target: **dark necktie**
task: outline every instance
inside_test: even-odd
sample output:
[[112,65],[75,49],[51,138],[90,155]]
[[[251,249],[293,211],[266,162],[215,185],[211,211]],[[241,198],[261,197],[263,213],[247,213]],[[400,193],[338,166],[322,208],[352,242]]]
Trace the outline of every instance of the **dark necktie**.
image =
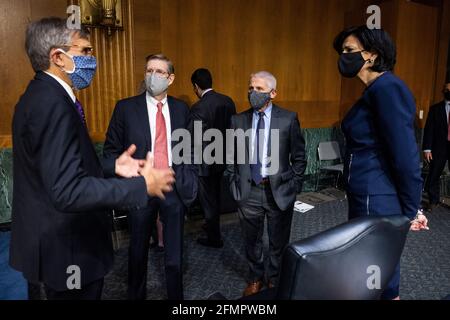
[[77,98],[75,104],[75,105],[84,125],[86,125],[86,120],[84,111],[82,106],[79,100]]
[[259,118],[257,124],[255,141],[254,150],[256,158],[256,164],[251,164],[251,170],[252,178],[255,184],[260,184],[262,180],[262,159],[263,155],[262,153],[263,147],[260,143],[260,135],[264,143],[264,133],[265,127],[264,116],[264,112],[258,112]]

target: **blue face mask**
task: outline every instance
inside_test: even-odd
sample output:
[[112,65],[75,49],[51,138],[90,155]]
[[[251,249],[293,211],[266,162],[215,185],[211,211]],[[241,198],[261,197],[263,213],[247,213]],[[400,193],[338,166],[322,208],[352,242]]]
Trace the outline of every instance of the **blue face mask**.
[[58,50],[63,53],[72,59],[74,64],[74,68],[72,71],[68,71],[64,70],[68,75],[72,82],[73,87],[79,90],[86,88],[90,85],[95,74],[97,66],[96,59],[94,56],[73,56],[62,50]]

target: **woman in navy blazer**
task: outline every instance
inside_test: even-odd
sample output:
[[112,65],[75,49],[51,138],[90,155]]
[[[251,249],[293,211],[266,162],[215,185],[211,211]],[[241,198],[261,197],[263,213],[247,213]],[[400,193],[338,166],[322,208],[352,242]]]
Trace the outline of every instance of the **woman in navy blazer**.
[[[420,211],[422,185],[419,152],[415,137],[414,125],[416,108],[413,95],[403,81],[392,73],[396,60],[396,48],[390,36],[382,29],[371,30],[364,26],[349,28],[339,33],[334,42],[334,48],[340,55],[338,66],[340,73],[345,77],[358,77],[366,86],[362,96],[348,112],[342,122],[341,127],[346,139],[346,151],[344,173],[349,209],[349,218],[370,215],[390,215],[403,214],[411,219],[411,230],[427,229],[427,219]],[[380,298],[384,299],[399,299],[400,266],[398,265],[394,275]]]

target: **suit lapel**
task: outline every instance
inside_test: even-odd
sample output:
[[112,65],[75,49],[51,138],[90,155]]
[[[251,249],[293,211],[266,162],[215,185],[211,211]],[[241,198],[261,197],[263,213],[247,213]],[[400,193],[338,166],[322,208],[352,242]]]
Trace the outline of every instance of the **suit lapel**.
[[[253,109],[250,109],[246,111],[246,117],[244,127],[244,133],[245,133],[250,129],[251,131],[252,127],[253,117]],[[249,139],[245,139],[245,147],[246,157],[249,157],[250,160],[251,154],[249,153],[250,147],[251,146],[249,146],[252,141],[250,135]]]
[[280,123],[280,119],[279,114],[280,110],[279,107],[274,104],[272,104],[271,120],[270,125],[269,133],[268,150],[267,152],[269,157],[271,156],[271,141],[272,135],[271,133],[273,129],[278,130],[282,129],[281,128]]
[[144,93],[137,97],[137,107],[136,109],[138,121],[140,122],[140,126],[139,127],[143,128],[147,149],[147,150],[151,150],[152,148],[152,140],[150,128],[148,111],[147,106],[146,93]]
[[72,106],[74,111],[78,113],[77,108],[74,102],[68,93],[61,84],[57,82],[54,78],[45,73],[45,72],[40,71],[36,73],[35,78],[37,80],[41,80],[47,82],[56,88],[57,88],[60,93],[64,96],[68,103]]
[[[168,96],[167,99],[167,101],[169,109],[170,116],[171,134],[177,129],[181,126],[176,123],[176,108],[174,99],[170,96]],[[171,146],[172,150],[173,150],[175,143],[172,139],[171,141]]]
[[440,114],[439,118],[443,120],[442,121],[443,128],[448,128],[448,121],[446,111],[446,105],[445,100],[441,105],[439,114]]

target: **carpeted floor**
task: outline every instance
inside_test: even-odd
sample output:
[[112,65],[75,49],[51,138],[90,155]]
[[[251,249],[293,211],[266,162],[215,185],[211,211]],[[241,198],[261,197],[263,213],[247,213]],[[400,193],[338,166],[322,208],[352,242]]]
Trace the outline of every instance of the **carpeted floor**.
[[[224,249],[211,249],[200,246],[195,241],[199,234],[198,232],[187,232],[185,239],[184,268],[185,299],[205,299],[213,293],[219,292],[229,299],[236,299],[240,297],[245,285],[245,276],[247,268],[239,225],[233,213],[225,217],[228,222],[222,227],[225,244]],[[430,230],[425,232],[410,232],[402,259],[401,299],[441,299],[450,293],[450,209],[439,207],[429,215],[430,224]],[[314,209],[303,214],[295,213],[292,226],[291,241],[298,240],[312,235],[346,221],[347,209],[347,202],[338,194],[325,192],[321,196],[304,194],[300,199],[305,202],[309,201],[315,205]],[[126,299],[127,281],[127,248],[122,248],[116,251],[116,259],[114,268],[106,279],[103,299]],[[148,286],[148,299],[165,299],[164,262],[163,256],[151,250],[149,257]]]
[[10,232],[0,232],[0,300],[24,300],[28,299],[28,289],[27,284],[23,277],[21,273],[14,270],[9,266],[9,252],[10,236]]

